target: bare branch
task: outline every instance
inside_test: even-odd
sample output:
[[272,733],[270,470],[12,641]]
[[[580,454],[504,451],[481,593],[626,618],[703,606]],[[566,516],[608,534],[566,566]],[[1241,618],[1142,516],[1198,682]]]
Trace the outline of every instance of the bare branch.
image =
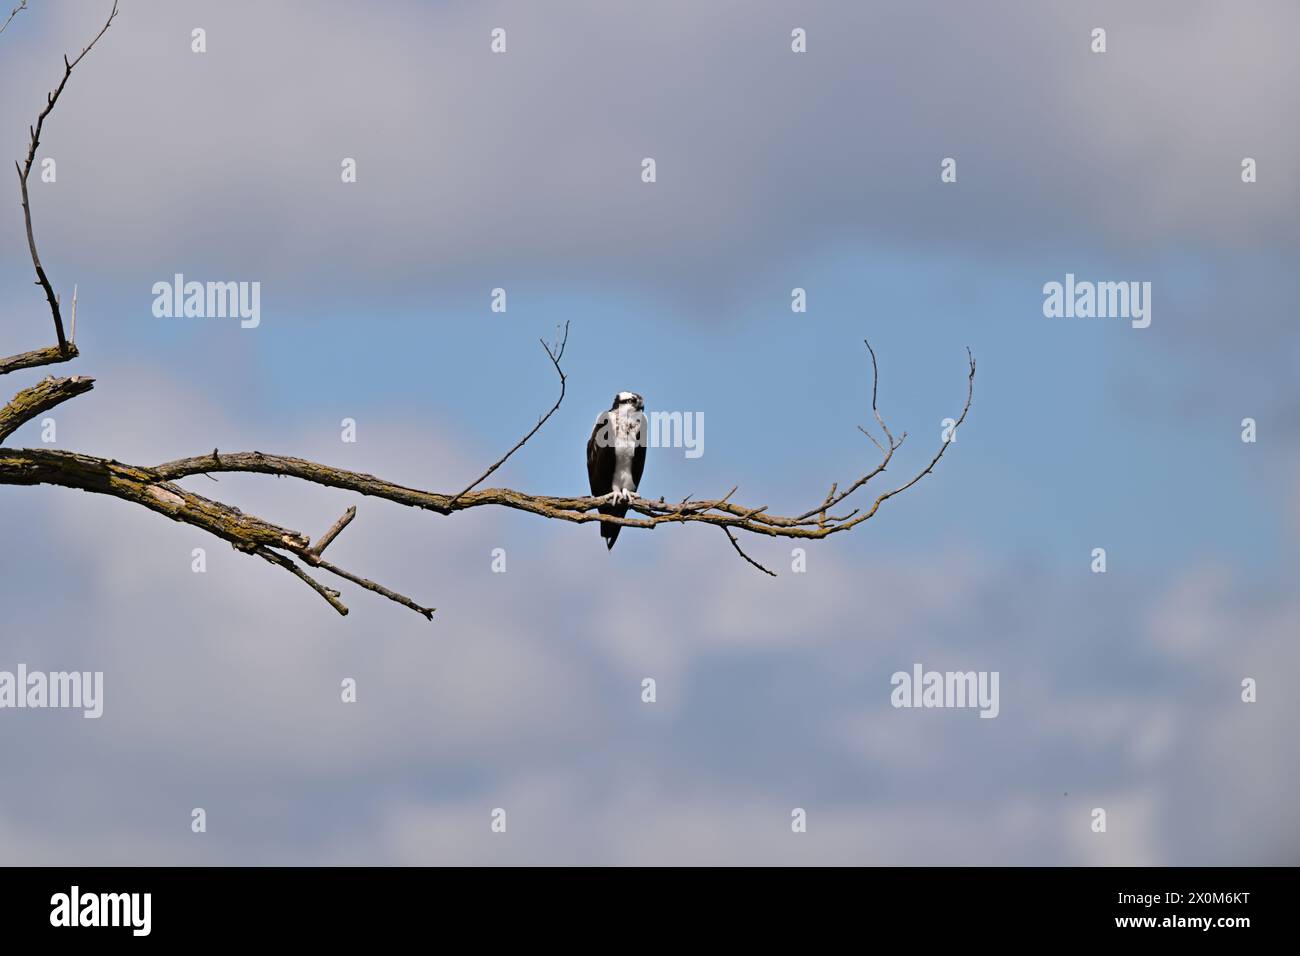
[[34,237],[28,189],[28,179],[34,162],[45,120],[49,116],[63,91],[74,69],[110,27],[118,12],[118,1],[114,0],[110,15],[101,30],[73,61],[64,56],[65,72],[57,87],[47,97],[47,103],[30,132],[29,146],[25,162],[21,165],[15,163],[19,177],[21,198],[30,255],[37,275],[37,281],[43,288],[53,318],[59,351],[67,352],[68,342],[65,335],[59,302],[40,260]]
[[[218,472],[249,472],[291,477],[445,514],[481,506],[500,506],[577,524],[599,521],[650,529],[664,523],[700,522],[773,537],[820,539],[852,528],[873,516],[884,501],[911,486],[932,470],[947,448],[946,442],[927,467],[905,485],[882,494],[865,513],[856,509],[839,519],[825,513],[886,468],[903,439],[890,438],[893,443],[881,463],[840,493],[829,495],[821,504],[798,516],[786,517],[766,514],[767,506],[751,508],[730,502],[730,495],[715,501],[689,501],[689,497],[676,505],[634,497],[628,510],[642,517],[601,515],[595,509],[608,502],[608,496],[561,497],[529,494],[509,489],[496,488],[458,493],[452,496],[399,485],[378,477],[296,458],[253,452],[208,455],[161,464],[149,470],[160,479],[175,480],[191,475]],[[957,423],[965,421],[973,396],[974,360],[967,351],[970,368],[967,399]]]
[[[148,468],[64,451],[0,448],[0,484],[27,485],[50,484],[123,498],[227,540],[238,549],[277,564],[306,581],[340,613],[347,613],[337,592],[318,583],[292,559],[325,570],[431,618],[434,611],[397,592],[325,561],[320,554],[356,515],[352,506],[313,547],[308,537],[185,490],[174,481],[192,475],[231,472],[258,473],[295,478],[446,515],[475,507],[500,506],[578,524],[602,521],[650,529],[666,523],[696,522],[721,527],[738,555],[765,574],[775,575],[744,552],[734,532],[814,541],[851,529],[872,517],[883,502],[909,488],[933,470],[951,442],[946,440],[925,468],[905,483],[878,496],[868,510],[854,509],[840,518],[829,513],[831,507],[885,468],[900,443],[886,428],[889,444],[881,464],[840,493],[834,483],[822,503],[804,514],[789,518],[768,514],[768,506],[748,507],[732,502],[735,486],[720,499],[694,501],[688,496],[676,505],[634,497],[624,518],[597,512],[610,496],[568,497],[533,495],[509,489],[466,490],[454,496],[407,487],[380,478],[301,459],[254,452],[223,454],[217,451]],[[0,438],[39,412],[92,387],[91,379],[49,379],[21,393],[0,414]],[[953,431],[964,422],[972,404],[975,361],[967,349],[969,368],[966,399]],[[564,341],[547,352],[558,369]]]
[[821,507],[818,511],[818,520],[819,526],[824,526],[826,520],[827,510],[834,497],[839,483],[833,482]]
[[57,346],[52,346],[0,359],[0,376],[24,369],[65,362],[77,357],[79,353],[74,343],[69,342],[66,348],[62,350]]
[[265,547],[257,547],[251,552],[273,564],[280,566],[304,581],[335,609],[340,615],[345,616],[349,613],[348,608],[340,601],[341,593],[321,584],[309,575],[293,561],[284,555],[273,551]]
[[871,440],[884,456],[880,463],[873,469],[858,479],[837,496],[834,485],[822,505],[812,509],[799,516],[798,520],[802,521],[833,507],[851,495],[862,486],[885,470],[891,461],[894,453],[907,437],[905,432],[900,438],[895,440],[877,407],[878,369],[875,353],[868,340],[863,340],[871,355],[872,373],[872,410],[886,437],[888,448],[884,447],[865,427],[858,426],[859,430]]
[[0,24],[0,35],[8,28],[9,24],[18,13],[26,9],[28,0],[20,0],[20,3],[13,9],[5,20],[3,24]]
[[494,472],[538,431],[560,406],[565,396],[566,378],[560,364],[567,341],[570,323],[565,322],[562,335],[553,349],[542,339],[542,345],[555,368],[560,380],[560,393],[553,407],[541,417],[536,425],[500,459],[489,467],[486,471],[450,500],[449,506],[454,506],[460,499]]
[[877,394],[879,377],[876,356],[868,340],[864,338],[864,343],[867,347],[871,356],[873,377],[872,384],[872,412],[884,432],[890,446],[895,447],[894,439],[878,409],[877,402]]
[[967,347],[968,365],[968,392],[961,412],[951,429],[952,438],[942,441],[939,449],[927,466],[905,483],[878,496],[870,509],[852,520],[845,519],[833,526],[835,531],[850,530],[860,523],[871,518],[885,501],[910,488],[932,471],[955,438],[957,430],[966,418],[973,400],[973,385],[976,369],[976,363],[969,347]]
[[49,377],[36,385],[20,391],[7,405],[0,409],[0,442],[2,442],[19,427],[36,416],[76,396],[91,390],[94,385],[94,379],[82,376],[57,379]]
[[178,522],[188,524],[231,543],[236,550],[256,555],[291,572],[306,581],[340,613],[346,613],[346,608],[338,599],[340,593],[317,583],[291,559],[296,558],[313,567],[319,567],[406,606],[429,618],[433,611],[400,594],[322,560],[312,549],[308,536],[245,513],[232,506],[205,498],[167,481],[149,469],[77,453],[46,449],[10,449],[0,446],[0,485],[27,485],[50,484],[119,498],[145,507]]
[[231,543],[241,550],[252,551],[257,546],[304,551],[311,545],[307,536],[273,524],[224,504],[212,501],[162,479],[150,470],[112,460],[55,449],[13,449],[0,446],[0,484],[21,485],[48,484],[111,496],[138,504],[174,520],[190,524]]
[[724,527],[723,529],[736,552],[747,562],[765,574],[775,577],[777,575],[747,555],[740,546],[738,541],[732,532],[729,528]]
[[351,573],[309,553],[304,559],[314,566],[322,568],[336,575],[381,595],[390,600],[416,611],[430,621],[436,608],[421,606],[409,598],[391,590],[377,583]]
[[955,439],[957,430],[966,418],[973,400],[973,384],[976,371],[976,363],[969,347],[967,347],[968,363],[968,393],[962,410],[951,429],[951,439],[942,442],[938,452],[934,456],[926,467],[906,483],[880,496],[871,510],[865,517],[869,517],[883,501],[910,488],[926,475],[930,473]]

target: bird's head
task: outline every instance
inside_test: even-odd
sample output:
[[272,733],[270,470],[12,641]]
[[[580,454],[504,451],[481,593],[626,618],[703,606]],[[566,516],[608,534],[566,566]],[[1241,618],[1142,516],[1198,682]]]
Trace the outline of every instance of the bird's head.
[[633,410],[638,412],[643,411],[644,406],[642,397],[636,393],[628,391],[623,391],[616,394],[610,409],[615,410],[621,407],[629,407]]

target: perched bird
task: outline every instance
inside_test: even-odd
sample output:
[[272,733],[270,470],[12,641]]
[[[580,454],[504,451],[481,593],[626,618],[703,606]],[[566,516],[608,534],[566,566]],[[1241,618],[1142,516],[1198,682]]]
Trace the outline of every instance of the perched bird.
[[[638,487],[643,471],[646,456],[647,428],[642,397],[634,392],[622,391],[615,396],[611,407],[599,415],[587,446],[587,466],[592,497],[615,493],[615,503],[598,507],[601,514],[622,517],[627,514],[628,504]],[[607,548],[612,549],[622,526],[616,523],[600,522],[600,535],[606,540]]]

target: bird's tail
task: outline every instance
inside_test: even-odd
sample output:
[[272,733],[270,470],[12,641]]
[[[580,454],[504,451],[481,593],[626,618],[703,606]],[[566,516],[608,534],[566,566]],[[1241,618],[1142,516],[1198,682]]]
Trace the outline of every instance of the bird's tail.
[[[612,549],[621,529],[621,525],[610,522],[600,522],[600,535],[606,540],[607,549]],[[620,518],[625,516],[628,509],[626,505],[617,506],[602,506],[597,510],[604,515],[612,515]]]

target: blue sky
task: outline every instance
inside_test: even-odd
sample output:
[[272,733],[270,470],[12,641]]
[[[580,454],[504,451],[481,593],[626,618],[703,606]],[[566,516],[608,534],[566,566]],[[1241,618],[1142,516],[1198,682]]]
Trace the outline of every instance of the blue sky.
[[[637,388],[655,409],[701,411],[706,419],[706,455],[693,461],[669,450],[657,456],[646,489],[670,497],[742,485],[774,507],[811,500],[820,485],[861,473],[875,450],[855,429],[869,420],[869,366],[862,338],[871,337],[882,365],[881,403],[898,431],[909,430],[913,462],[936,449],[941,420],[959,409],[964,395],[964,348],[969,344],[981,365],[969,440],[944,468],[962,471],[942,491],[918,488],[915,514],[871,531],[894,548],[934,542],[954,533],[1001,548],[1009,543],[1061,568],[1105,538],[1137,568],[1166,566],[1224,549],[1255,571],[1277,562],[1283,546],[1277,516],[1285,483],[1259,488],[1239,442],[1240,419],[1254,407],[1232,393],[1201,400],[1191,420],[1165,411],[1185,379],[1212,374],[1210,363],[1159,354],[1194,309],[1202,274],[1191,260],[1132,273],[1122,259],[1056,253],[1011,261],[949,255],[933,257],[846,242],[773,267],[720,311],[706,314],[649,293],[510,283],[508,313],[491,314],[486,290],[440,293],[421,309],[402,302],[391,315],[358,317],[363,302],[325,303],[308,314],[268,293],[266,326],[256,330],[212,329],[202,320],[136,318],[105,348],[126,357],[147,349],[165,362],[185,366],[193,384],[238,414],[315,420],[324,435],[345,417],[385,416],[395,407],[452,410],[445,425],[486,462],[512,443],[553,400],[556,380],[537,340],[570,322],[570,391],[563,409],[512,472],[555,494],[581,490],[589,421],[621,387]],[[1068,270],[1082,277],[1151,275],[1155,284],[1153,327],[1138,331],[1122,320],[1046,319],[1041,315],[1043,281],[1062,280]],[[626,347],[640,339],[689,335],[693,345],[666,361],[664,347]],[[807,288],[811,309],[801,316],[789,312],[790,288]],[[1233,509],[1203,506],[1225,488],[1243,489]],[[139,313],[150,298],[122,291],[122,314]],[[1137,388],[1155,400],[1129,402]]]
[[[96,390],[57,410],[59,446],[148,465],[221,447],[298,454],[431,490],[455,491],[511,445],[555,399],[556,378],[537,340],[570,323],[565,405],[490,482],[540,493],[582,493],[586,435],[616,390],[637,389],[652,409],[703,413],[705,454],[652,449],[640,492],[647,497],[723,494],[785,515],[804,511],[877,460],[857,426],[871,421],[868,337],[880,358],[880,411],[908,441],[885,477],[897,483],[928,461],[965,394],[965,347],[979,361],[972,414],[936,471],[853,532],[810,546],[807,574],[790,574],[790,548],[768,540],[745,545],[781,577],[761,577],[702,526],[624,534],[609,555],[592,528],[479,509],[444,519],[369,500],[336,546],[340,561],[440,607],[433,625],[367,594],[348,593],[345,620],[288,577],[133,506],[55,489],[1,488],[2,547],[0,665],[105,670],[106,717],[0,712],[25,732],[0,736],[0,757],[39,769],[0,798],[0,859],[26,862],[1295,863],[1296,706],[1281,678],[1296,667],[1297,476],[1296,147],[1295,9],[1286,3],[1097,5],[758,3],[624,5],[398,4],[171,5],[125,0],[121,17],[73,77],[44,138],[60,180],[33,186],[38,241],[57,288],[79,284],[78,373],[96,376]],[[0,37],[0,140],[14,155],[60,59],[98,28],[87,5],[38,2]],[[891,709],[889,675],[913,665],[1001,671],[1000,717]],[[234,474],[188,487],[315,535],[352,501],[345,493]],[[262,323],[152,317],[150,287],[180,272],[190,279],[261,281]],[[1065,277],[1152,283],[1152,322],[1044,318],[1042,287]],[[9,354],[48,343],[15,204],[0,235],[0,290]],[[485,821],[493,806],[511,809],[510,838],[494,839]],[[208,806],[218,836],[189,833],[191,807]],[[814,823],[792,843],[787,820],[798,805]],[[508,28],[509,53],[487,52],[491,27]],[[360,703],[338,702],[341,677],[357,677]],[[1258,704],[1239,701],[1244,676],[1262,681]],[[1109,808],[1111,832],[1088,830],[1094,806]],[[789,52],[791,27],[808,29],[809,53]],[[191,548],[207,547],[209,573],[190,573]],[[358,159],[358,183],[338,182],[343,156]],[[1258,158],[1259,182],[1240,182],[1241,157]],[[192,27],[208,29],[209,52],[189,52]],[[1096,25],[1108,28],[1109,53],[1087,49]],[[958,158],[958,182],[939,182],[942,157]],[[642,157],[657,158],[659,182],[640,182]],[[659,702],[639,701],[644,676],[657,677]],[[358,421],[358,443],[339,442],[340,420]],[[807,289],[808,312],[790,312],[791,288]],[[1107,548],[1107,574],[1089,572],[1094,547]],[[1258,419],[1259,442],[1240,442],[1245,416]],[[496,286],[507,288],[508,313],[488,309]],[[494,547],[508,552],[509,572],[491,573]],[[40,445],[34,423],[9,441]]]

